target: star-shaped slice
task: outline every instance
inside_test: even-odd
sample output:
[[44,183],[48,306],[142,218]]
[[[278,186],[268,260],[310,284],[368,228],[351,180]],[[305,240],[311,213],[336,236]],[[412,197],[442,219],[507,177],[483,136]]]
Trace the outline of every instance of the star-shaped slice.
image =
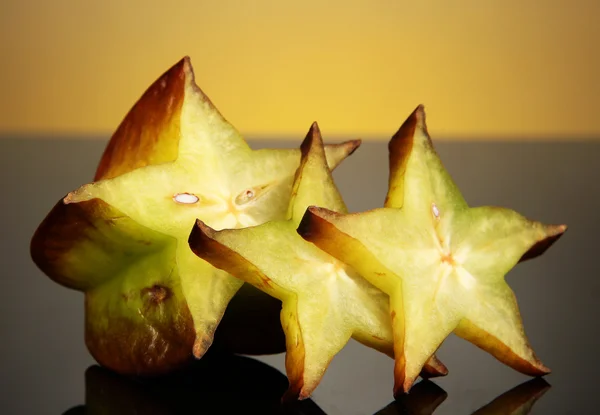
[[[86,343],[93,356],[102,364],[121,373],[147,374],[167,371],[194,356],[201,357],[212,342],[214,332],[230,300],[242,285],[240,281],[195,256],[190,250],[187,241],[190,229],[198,217],[217,229],[250,226],[285,217],[294,177],[301,155],[298,149],[275,149],[252,150],[236,129],[225,119],[195,83],[190,59],[185,57],[150,86],[124,119],[111,139],[102,157],[93,183],[82,186],[59,201],[38,228],[31,242],[31,254],[36,264],[53,280],[63,285],[85,292],[86,314]],[[241,303],[250,302],[240,317],[265,335],[256,338],[238,337],[232,350],[247,353],[282,352],[284,345],[269,336],[281,332],[277,318],[272,328],[260,326],[267,320],[252,317],[261,314],[262,304],[270,304],[276,317],[280,309],[278,302],[254,289]],[[359,140],[325,147],[329,164],[334,168],[359,145]]]
[[395,395],[408,391],[423,365],[452,331],[487,351],[504,363],[521,372],[532,376],[543,375],[550,372],[534,354],[526,338],[514,294],[505,281],[505,274],[521,260],[540,255],[564,233],[566,226],[547,225],[529,220],[512,210],[495,207],[469,208],[436,154],[426,129],[424,108],[419,106],[390,141],[390,176],[386,207],[360,213],[344,215],[324,208],[310,206],[298,230],[304,238],[352,267],[373,284],[389,295],[393,322],[395,357]]
[[[286,366],[290,387],[284,399],[307,398],[317,386],[331,360],[351,338],[393,357],[393,343],[388,296],[361,277],[352,269],[301,238],[297,233],[296,228],[307,207],[314,204],[345,213],[346,207],[335,185],[326,162],[320,132],[315,122],[309,131],[301,147],[302,160],[295,179],[287,220],[273,221],[249,228],[216,231],[200,220],[190,234],[190,246],[196,254],[215,266],[253,285],[268,294],[282,301],[281,321],[286,337]],[[433,357],[424,370],[424,376],[442,375],[446,373],[445,367]]]

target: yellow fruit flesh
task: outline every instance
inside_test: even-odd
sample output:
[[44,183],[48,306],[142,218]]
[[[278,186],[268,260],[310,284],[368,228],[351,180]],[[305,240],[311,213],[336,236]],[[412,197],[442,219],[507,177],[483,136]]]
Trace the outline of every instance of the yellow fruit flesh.
[[[514,295],[504,280],[504,275],[539,241],[555,238],[567,229],[562,226],[549,226],[530,221],[509,209],[491,208],[469,209],[457,188],[436,155],[426,131],[422,109],[418,109],[399,131],[390,144],[392,156],[401,157],[400,161],[391,158],[392,166],[400,170],[391,172],[386,208],[350,215],[338,215],[323,209],[311,209],[304,220],[303,235],[339,259],[351,264],[372,283],[390,295],[394,320],[397,392],[408,391],[424,364],[449,334],[453,331],[489,351],[504,362],[525,373],[542,374],[548,371],[535,356],[525,336]],[[336,238],[345,241],[344,246],[357,246],[354,253],[333,242]],[[364,261],[356,257],[356,250],[366,252]],[[410,140],[410,144],[397,144],[398,139]],[[323,227],[331,224],[329,237]],[[409,153],[394,154],[398,149]]]
[[303,158],[294,183],[288,215],[291,219],[284,221],[273,221],[259,226],[242,229],[215,231],[200,221],[190,237],[190,244],[195,253],[237,277],[280,299],[283,303],[281,318],[287,341],[286,365],[290,382],[287,398],[306,397],[316,388],[330,361],[352,337],[365,344],[393,356],[392,335],[388,296],[368,282],[352,269],[301,238],[295,230],[307,205],[316,203],[344,213],[346,209],[325,162],[322,146],[315,124],[302,145]]
[[[84,291],[86,296],[86,340],[89,350],[101,364],[125,374],[149,374],[167,371],[190,358],[195,335],[194,353],[199,358],[211,343],[214,330],[231,298],[242,283],[194,256],[186,243],[189,231],[198,216],[218,228],[243,227],[285,217],[294,174],[300,162],[300,150],[253,150],[196,85],[189,58],[184,58],[159,77],[133,106],[112,136],[99,163],[94,183],[83,186],[58,202],[42,223],[32,239],[31,251],[34,261],[53,280],[68,287]],[[232,351],[254,353],[279,352],[283,349],[282,332],[275,318],[279,304],[256,290],[244,289],[236,297],[235,306],[227,315],[227,325],[222,328],[220,346]],[[329,164],[333,169],[357,147],[357,141],[325,146]],[[149,295],[156,304],[146,314],[143,303]],[[241,323],[250,334],[254,330],[261,335],[241,335],[238,330]]]

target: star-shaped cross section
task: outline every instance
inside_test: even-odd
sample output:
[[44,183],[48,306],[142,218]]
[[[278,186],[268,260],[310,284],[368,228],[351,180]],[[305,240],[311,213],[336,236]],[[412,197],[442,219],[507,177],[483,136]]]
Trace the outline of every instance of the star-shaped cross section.
[[345,215],[317,207],[309,208],[298,229],[302,236],[338,259],[350,265],[373,284],[389,295],[394,334],[395,366],[395,395],[408,391],[425,363],[449,334],[453,332],[487,351],[504,363],[523,373],[535,376],[550,372],[534,354],[526,338],[514,294],[505,281],[505,274],[521,260],[539,255],[566,231],[566,226],[547,225],[529,220],[512,210],[495,207],[469,207],[437,156],[426,129],[424,108],[419,106],[390,141],[390,176],[386,207],[360,213]]
[[[320,132],[315,122],[309,131],[301,147],[302,160],[295,179],[287,220],[274,221],[253,227],[216,231],[200,220],[190,235],[190,246],[195,253],[215,266],[253,285],[268,294],[282,301],[281,320],[286,337],[286,366],[290,387],[284,399],[306,398],[316,388],[333,356],[339,352],[351,338],[393,357],[391,321],[388,296],[361,277],[352,269],[301,238],[295,230],[307,207],[316,204],[340,212],[346,212],[346,207],[334,183],[326,161]],[[446,368],[433,357],[424,369],[424,376],[444,375]]]
[[[296,149],[275,149],[252,150],[236,129],[224,118],[197,85],[189,58],[184,58],[153,83],[127,115],[111,139],[102,157],[93,183],[82,186],[59,201],[37,230],[31,242],[32,257],[38,266],[56,282],[86,292],[86,342],[90,351],[100,363],[122,373],[153,373],[167,371],[194,355],[200,358],[212,342],[214,332],[230,300],[243,283],[198,258],[190,251],[187,240],[196,218],[201,218],[216,229],[250,226],[285,217],[295,172],[300,162],[300,151]],[[334,168],[360,144],[357,140],[326,147],[327,161]],[[236,339],[237,351],[246,351],[245,344],[255,352],[273,352],[269,338],[256,337]],[[260,304],[253,304],[248,314],[260,308]]]

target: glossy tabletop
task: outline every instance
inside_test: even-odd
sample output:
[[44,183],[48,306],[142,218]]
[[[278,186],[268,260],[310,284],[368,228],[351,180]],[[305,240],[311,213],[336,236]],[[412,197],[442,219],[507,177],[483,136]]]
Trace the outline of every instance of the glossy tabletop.
[[[56,285],[36,268],[29,256],[29,241],[38,224],[61,196],[90,180],[107,140],[87,140],[7,137],[0,139],[0,174],[1,206],[0,258],[2,263],[0,315],[1,340],[0,345],[0,412],[8,414],[68,414],[275,413],[347,415],[372,414],[600,414],[596,404],[600,344],[597,299],[600,294],[599,244],[596,239],[600,231],[600,143],[502,142],[435,142],[439,154],[470,205],[495,205],[513,208],[524,215],[548,223],[566,223],[570,229],[544,256],[521,264],[508,274],[507,281],[516,294],[527,334],[536,353],[553,372],[544,379],[533,380],[510,369],[471,344],[452,336],[445,341],[438,354],[451,371],[447,377],[417,384],[409,395],[394,403],[392,396],[392,359],[351,341],[335,358],[311,400],[283,408],[277,403],[286,386],[283,354],[256,358],[225,356],[214,353],[185,372],[151,382],[142,382],[117,376],[95,365],[83,342],[83,294]],[[387,186],[387,141],[365,143],[335,171],[334,176],[351,212],[382,206]],[[294,141],[271,142],[251,141],[253,147],[297,145]]]

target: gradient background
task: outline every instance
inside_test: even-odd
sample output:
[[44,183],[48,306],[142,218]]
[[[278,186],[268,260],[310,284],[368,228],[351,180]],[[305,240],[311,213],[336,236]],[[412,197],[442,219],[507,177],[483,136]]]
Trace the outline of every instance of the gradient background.
[[97,3],[71,0],[4,0],[0,5],[0,42],[3,60],[0,70],[0,131],[84,134],[110,134],[143,90],[165,70],[186,54],[192,57],[199,84],[229,119],[247,136],[265,137],[302,136],[312,120],[318,120],[324,132],[331,134],[386,136],[419,102],[427,105],[434,135],[453,138],[566,137],[594,137],[600,132],[600,46],[600,4],[597,0],[413,1],[397,0],[333,1],[305,0],[301,2],[225,0],[220,1],[180,0],[167,7],[157,0],[105,0]]
[[[600,201],[600,80],[600,3],[593,1],[464,2],[336,1],[325,4],[310,0],[301,3],[223,1],[218,3],[185,0],[166,8],[149,1],[87,3],[72,1],[6,0],[0,4],[0,43],[3,56],[0,80],[0,258],[2,266],[0,314],[0,409],[9,414],[56,414],[85,401],[84,370],[93,363],[83,344],[83,295],[57,286],[36,269],[29,257],[28,243],[37,225],[60,197],[91,179],[106,142],[131,105],[158,76],[184,55],[191,55],[199,84],[223,113],[256,147],[298,145],[312,121],[317,120],[327,141],[361,137],[365,144],[334,173],[352,212],[381,206],[387,185],[387,140],[419,102],[426,105],[430,132],[443,161],[471,205],[501,205],[548,223],[568,223],[569,231],[545,256],[518,266],[506,279],[517,294],[528,336],[539,357],[554,371],[546,380],[553,386],[532,410],[533,414],[594,414],[600,340],[596,310],[600,271],[597,259]],[[313,400],[328,414],[373,414],[391,401],[392,365],[389,359],[353,342],[335,358]],[[468,414],[526,379],[465,342],[450,336],[438,353],[451,370],[449,376],[436,382],[449,396],[435,414]],[[260,359],[283,370],[283,354]]]

